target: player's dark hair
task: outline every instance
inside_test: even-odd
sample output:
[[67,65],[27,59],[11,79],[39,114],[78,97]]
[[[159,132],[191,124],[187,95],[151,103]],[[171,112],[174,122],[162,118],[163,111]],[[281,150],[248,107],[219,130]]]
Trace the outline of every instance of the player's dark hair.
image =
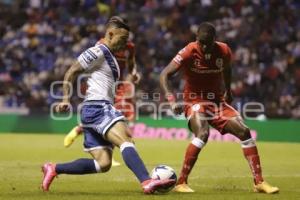
[[106,24],[107,27],[111,27],[122,28],[127,29],[125,30],[130,31],[130,28],[127,23],[129,22],[125,19],[121,17],[117,16],[114,16],[110,18]]
[[204,22],[199,25],[197,33],[197,38],[200,42],[205,44],[214,40],[216,36],[216,30],[214,25],[208,22]]

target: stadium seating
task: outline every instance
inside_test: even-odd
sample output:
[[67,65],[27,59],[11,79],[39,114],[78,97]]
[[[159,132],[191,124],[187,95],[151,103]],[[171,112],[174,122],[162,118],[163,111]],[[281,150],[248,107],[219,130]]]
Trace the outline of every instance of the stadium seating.
[[[137,88],[138,99],[143,100],[138,96],[144,93],[153,93],[160,92],[158,85],[159,74],[177,52],[189,42],[194,40],[194,32],[198,23],[209,20],[215,24],[218,31],[218,39],[228,43],[234,52],[233,79],[233,91],[237,102],[245,103],[251,101],[262,102],[266,107],[266,113],[267,117],[300,118],[300,22],[299,1],[242,1],[184,0],[178,1],[172,0],[162,1],[152,0],[130,1],[100,1],[93,0],[75,1],[54,0],[50,1],[11,1],[0,1],[0,55],[0,108],[27,108],[32,112],[49,112],[49,105],[56,100],[49,93],[50,83],[56,80],[62,80],[64,73],[78,54],[87,47],[95,44],[98,39],[103,35],[103,26],[109,15],[115,13],[125,15],[128,19],[133,31],[132,38],[137,48],[137,64],[143,75],[141,84]],[[72,101],[77,104],[81,101],[78,97],[74,96]],[[181,88],[180,79],[175,79],[174,84]],[[58,94],[62,91],[58,88],[54,91]]]

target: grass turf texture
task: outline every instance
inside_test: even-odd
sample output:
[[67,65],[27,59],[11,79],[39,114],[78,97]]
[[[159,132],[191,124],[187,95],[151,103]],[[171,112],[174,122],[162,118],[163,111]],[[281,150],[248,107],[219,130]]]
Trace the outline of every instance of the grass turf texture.
[[[146,196],[142,194],[140,186],[133,175],[122,162],[122,166],[112,168],[109,173],[80,176],[61,175],[53,182],[50,193],[43,193],[39,188],[42,175],[40,168],[41,164],[47,161],[58,162],[64,162],[90,156],[82,151],[82,138],[77,140],[74,145],[67,149],[63,148],[63,135],[15,134],[0,134],[0,199],[7,200],[28,199],[32,200],[55,199],[89,200],[100,199],[108,200],[113,199],[141,199],[182,200],[186,199],[215,200],[228,199],[232,200],[251,199],[300,199],[300,144],[278,143],[258,143],[263,167],[264,176],[268,182],[280,187],[280,193],[276,195],[257,194],[252,192],[252,180],[248,166],[243,156],[239,145],[234,143],[226,143],[210,142],[201,153],[197,163],[189,179],[190,185],[197,192],[190,194],[182,194],[171,192],[167,194]],[[149,171],[157,164],[166,164],[172,167],[179,173],[185,149],[189,141],[143,140],[136,140],[136,145]],[[114,157],[121,162],[120,153],[116,149]]]

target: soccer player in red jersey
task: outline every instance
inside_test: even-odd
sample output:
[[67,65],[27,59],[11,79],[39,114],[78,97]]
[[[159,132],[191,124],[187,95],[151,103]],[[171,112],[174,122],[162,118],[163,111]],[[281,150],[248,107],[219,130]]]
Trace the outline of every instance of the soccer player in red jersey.
[[[115,53],[115,56],[119,65],[121,74],[120,81],[121,81],[117,86],[116,90],[115,103],[115,107],[119,110],[121,110],[123,114],[129,122],[129,123],[133,123],[135,119],[135,109],[134,104],[135,106],[134,95],[134,85],[132,84],[138,84],[139,80],[140,80],[140,76],[137,72],[135,58],[135,46],[133,42],[128,41],[125,49]],[[127,75],[125,78],[126,70],[127,71]]]
[[[230,133],[241,139],[241,145],[244,155],[248,162],[254,178],[254,189],[256,192],[271,193],[277,193],[279,189],[270,185],[263,179],[260,160],[256,145],[250,134],[250,130],[243,122],[242,118],[234,108],[229,105],[232,101],[232,95],[230,87],[231,83],[231,60],[232,54],[230,49],[227,44],[221,42],[215,41],[216,35],[216,31],[214,26],[207,22],[203,22],[199,27],[197,33],[197,40],[190,43],[180,51],[163,71],[160,76],[160,83],[174,113],[178,114],[184,111],[188,119],[188,124],[195,137],[191,142],[187,148],[183,165],[175,190],[178,192],[194,192],[188,185],[187,179],[197,159],[198,155],[207,142],[209,134],[209,125],[218,130],[221,134]],[[178,71],[182,71],[185,80],[184,93],[184,107],[176,102],[176,98],[172,93],[167,83],[168,78]]]
[[[135,47],[134,42],[128,41],[125,48],[115,53],[114,54],[119,65],[120,71],[120,78],[118,83],[116,87],[115,104],[114,103],[115,108],[121,111],[128,121],[130,125],[134,123],[135,117],[135,109],[134,104],[135,106],[134,93],[134,84],[138,84],[140,80],[140,76],[136,69],[135,54]],[[77,137],[83,133],[81,125],[77,125],[65,136],[64,141],[64,147],[70,147]],[[113,159],[112,162],[112,166],[118,166],[121,164]],[[103,39],[100,39],[97,43],[101,43]]]

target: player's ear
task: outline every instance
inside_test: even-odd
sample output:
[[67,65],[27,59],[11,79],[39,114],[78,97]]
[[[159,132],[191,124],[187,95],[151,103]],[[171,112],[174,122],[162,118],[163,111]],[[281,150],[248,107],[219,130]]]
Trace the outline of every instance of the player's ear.
[[108,35],[109,33],[109,40],[113,40],[112,39],[114,35],[115,34],[111,31],[109,31]]

